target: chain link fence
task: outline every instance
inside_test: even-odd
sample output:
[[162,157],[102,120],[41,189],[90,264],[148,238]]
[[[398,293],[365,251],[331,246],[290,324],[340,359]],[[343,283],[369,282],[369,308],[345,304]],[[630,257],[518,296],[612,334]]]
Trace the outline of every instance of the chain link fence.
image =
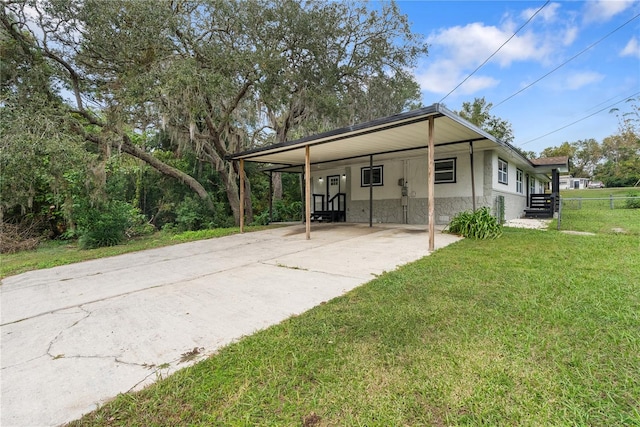
[[[557,230],[563,230],[592,231],[596,232],[600,231],[625,232],[629,229],[640,229],[640,191],[624,196],[610,194],[608,197],[560,197],[557,221]],[[621,224],[616,227],[616,223]]]

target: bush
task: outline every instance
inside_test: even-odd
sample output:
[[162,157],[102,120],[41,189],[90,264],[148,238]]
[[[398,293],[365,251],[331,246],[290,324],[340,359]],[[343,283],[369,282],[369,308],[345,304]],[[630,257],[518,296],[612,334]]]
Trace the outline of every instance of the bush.
[[205,229],[210,229],[233,226],[234,222],[232,216],[227,213],[225,208],[225,204],[220,202],[214,202],[214,211],[211,211],[201,199],[193,197],[187,196],[178,204],[175,210],[176,214],[175,225],[176,232],[195,231]]
[[488,207],[484,207],[472,212],[468,211],[462,212],[456,215],[447,226],[448,232],[461,235],[468,238],[480,239],[495,238],[502,236],[502,226],[498,222],[496,218],[492,216]]
[[88,249],[100,247],[117,245],[125,241],[127,237],[150,232],[154,229],[147,224],[138,209],[125,202],[119,201],[111,201],[101,206],[76,206],[75,211],[77,218],[77,232],[79,236],[78,242],[80,249]]
[[639,209],[640,207],[640,193],[634,192],[629,192],[626,197],[630,197],[625,200],[625,207],[628,209]]
[[[303,216],[303,205],[301,201],[296,201],[276,200],[273,204],[272,222],[301,221]],[[258,225],[267,225],[269,222],[269,212],[268,209],[254,216],[253,224]]]

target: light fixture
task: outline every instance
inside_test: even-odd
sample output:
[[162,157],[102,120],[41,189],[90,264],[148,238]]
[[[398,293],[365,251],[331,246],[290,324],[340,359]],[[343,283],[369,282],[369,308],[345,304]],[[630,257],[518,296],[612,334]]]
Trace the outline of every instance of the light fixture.
[[342,174],[342,178],[345,179],[346,179],[346,174]]
[[317,180],[320,182],[324,181],[323,180],[323,178],[321,177]]

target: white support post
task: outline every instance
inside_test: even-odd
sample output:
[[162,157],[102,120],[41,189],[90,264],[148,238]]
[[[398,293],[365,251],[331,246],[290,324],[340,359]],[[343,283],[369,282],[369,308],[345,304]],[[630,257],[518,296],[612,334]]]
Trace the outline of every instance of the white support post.
[[429,129],[428,134],[428,217],[429,239],[429,252],[434,251],[435,243],[435,212],[434,208],[435,194],[434,196],[435,188],[434,182],[435,180],[435,174],[434,157],[435,153],[434,142],[434,117],[433,115],[429,117],[428,128]]
[[240,210],[239,214],[240,218],[239,217],[240,232],[243,233],[244,231],[244,222],[245,200],[245,187],[244,164],[244,159],[240,159],[239,164],[239,170],[240,178],[239,182],[240,188]]

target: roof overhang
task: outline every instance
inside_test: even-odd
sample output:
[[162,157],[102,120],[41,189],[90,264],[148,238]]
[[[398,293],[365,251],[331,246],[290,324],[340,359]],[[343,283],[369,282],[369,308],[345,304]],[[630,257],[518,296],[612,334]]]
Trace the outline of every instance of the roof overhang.
[[474,151],[501,147],[513,153],[530,164],[529,160],[523,157],[509,144],[498,140],[491,135],[463,119],[455,113],[436,103],[430,106],[396,115],[303,138],[254,149],[234,154],[228,157],[231,161],[242,159],[246,161],[266,163],[273,165],[272,170],[300,171],[305,162],[305,147],[309,145],[312,164],[344,162],[373,155],[378,159],[403,153],[409,156],[415,154],[424,154],[428,144],[428,125],[430,117],[434,117],[434,144],[439,155],[449,150],[469,149],[460,145],[473,143]]
[[558,173],[569,173],[569,160],[568,156],[560,156],[558,157],[548,157],[544,158],[534,159],[530,161],[534,166],[537,173],[547,174],[552,173],[553,170],[557,170]]

